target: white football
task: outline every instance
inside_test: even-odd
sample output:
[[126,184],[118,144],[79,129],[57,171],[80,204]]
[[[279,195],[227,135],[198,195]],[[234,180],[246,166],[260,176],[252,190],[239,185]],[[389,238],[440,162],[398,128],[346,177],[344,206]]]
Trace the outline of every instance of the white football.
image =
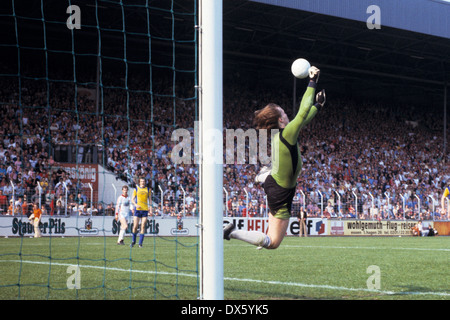
[[291,70],[292,74],[297,78],[303,79],[309,76],[309,70],[311,66],[309,62],[305,59],[301,58],[299,58],[292,63]]

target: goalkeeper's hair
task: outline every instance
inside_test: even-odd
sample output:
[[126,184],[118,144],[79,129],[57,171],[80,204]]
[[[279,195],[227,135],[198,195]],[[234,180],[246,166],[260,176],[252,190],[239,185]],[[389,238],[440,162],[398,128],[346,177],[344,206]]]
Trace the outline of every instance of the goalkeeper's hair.
[[281,113],[278,109],[279,105],[272,103],[270,103],[262,109],[255,111],[253,123],[256,129],[279,129],[279,118],[281,117]]

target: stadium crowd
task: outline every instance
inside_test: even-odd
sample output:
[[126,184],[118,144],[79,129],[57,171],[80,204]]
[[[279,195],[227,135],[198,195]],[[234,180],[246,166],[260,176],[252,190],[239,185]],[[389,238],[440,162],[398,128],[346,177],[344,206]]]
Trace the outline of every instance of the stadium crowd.
[[[23,81],[19,100],[17,84],[12,81],[2,81],[0,96],[2,107],[0,126],[0,207],[2,214],[29,214],[33,203],[40,201],[44,214],[65,214],[67,207],[69,214],[114,214],[114,204],[91,203],[86,190],[55,162],[53,153],[57,145],[78,146],[77,161],[92,161],[92,147],[99,146],[99,161],[118,178],[133,185],[136,177],[144,175],[155,192],[155,214],[168,216],[185,215],[197,215],[198,168],[194,160],[187,164],[174,164],[171,153],[177,142],[171,140],[172,132],[179,128],[187,128],[193,133],[196,109],[194,89],[186,85],[177,88],[177,98],[171,98],[171,82],[161,81],[153,90],[162,94],[151,97],[143,91],[132,92],[129,97],[121,90],[104,90],[102,108],[98,113],[91,89],[79,90],[76,102],[73,88],[64,83],[50,83],[51,96],[47,98],[46,89],[37,81]],[[333,218],[388,219],[450,219],[441,209],[439,200],[444,186],[450,183],[449,157],[443,159],[443,142],[439,116],[420,115],[422,120],[417,122],[417,113],[405,114],[402,107],[342,99],[330,100],[323,111],[300,133],[299,143],[301,147],[303,166],[293,204],[293,216],[303,207],[309,215]],[[264,189],[253,180],[261,164],[224,164],[224,214],[231,216],[267,216]],[[270,102],[275,102],[284,107],[289,114],[292,104],[288,96],[268,90],[248,89],[242,84],[224,88],[224,128],[251,130],[253,111]],[[164,202],[160,205],[158,191],[160,187],[164,190]],[[68,197],[66,202],[64,185],[68,187]]]

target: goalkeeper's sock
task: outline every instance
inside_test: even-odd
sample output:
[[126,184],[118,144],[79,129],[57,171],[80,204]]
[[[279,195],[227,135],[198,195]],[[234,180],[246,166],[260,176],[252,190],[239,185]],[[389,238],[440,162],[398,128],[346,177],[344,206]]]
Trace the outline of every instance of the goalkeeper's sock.
[[256,246],[261,247],[268,248],[270,245],[271,241],[269,237],[265,234],[261,232],[255,231],[234,230],[236,231],[231,232],[230,237],[230,238],[235,239],[241,240]]
[[140,233],[139,244],[139,246],[142,246],[144,238],[144,234],[142,233]]
[[135,244],[136,242],[137,233],[132,233],[132,243]]

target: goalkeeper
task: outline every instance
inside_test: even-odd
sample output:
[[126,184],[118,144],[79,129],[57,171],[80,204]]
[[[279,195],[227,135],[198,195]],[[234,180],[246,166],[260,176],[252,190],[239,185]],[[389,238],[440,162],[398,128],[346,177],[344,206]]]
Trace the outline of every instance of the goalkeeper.
[[278,105],[271,103],[262,109],[255,112],[254,122],[257,129],[281,129],[275,136],[272,145],[272,166],[271,171],[259,174],[256,180],[264,183],[264,189],[267,195],[268,205],[270,210],[269,217],[269,225],[267,235],[262,232],[252,231],[236,230],[234,225],[230,223],[224,227],[224,240],[238,239],[257,246],[259,248],[277,249],[285,236],[291,214],[291,208],[298,177],[302,167],[301,157],[297,141],[300,130],[312,120],[325,103],[325,91],[323,90],[316,95],[316,101],[314,105],[314,98],[320,70],[313,66],[309,72],[310,81],[301,102],[299,110],[294,119],[290,122],[284,110]]

